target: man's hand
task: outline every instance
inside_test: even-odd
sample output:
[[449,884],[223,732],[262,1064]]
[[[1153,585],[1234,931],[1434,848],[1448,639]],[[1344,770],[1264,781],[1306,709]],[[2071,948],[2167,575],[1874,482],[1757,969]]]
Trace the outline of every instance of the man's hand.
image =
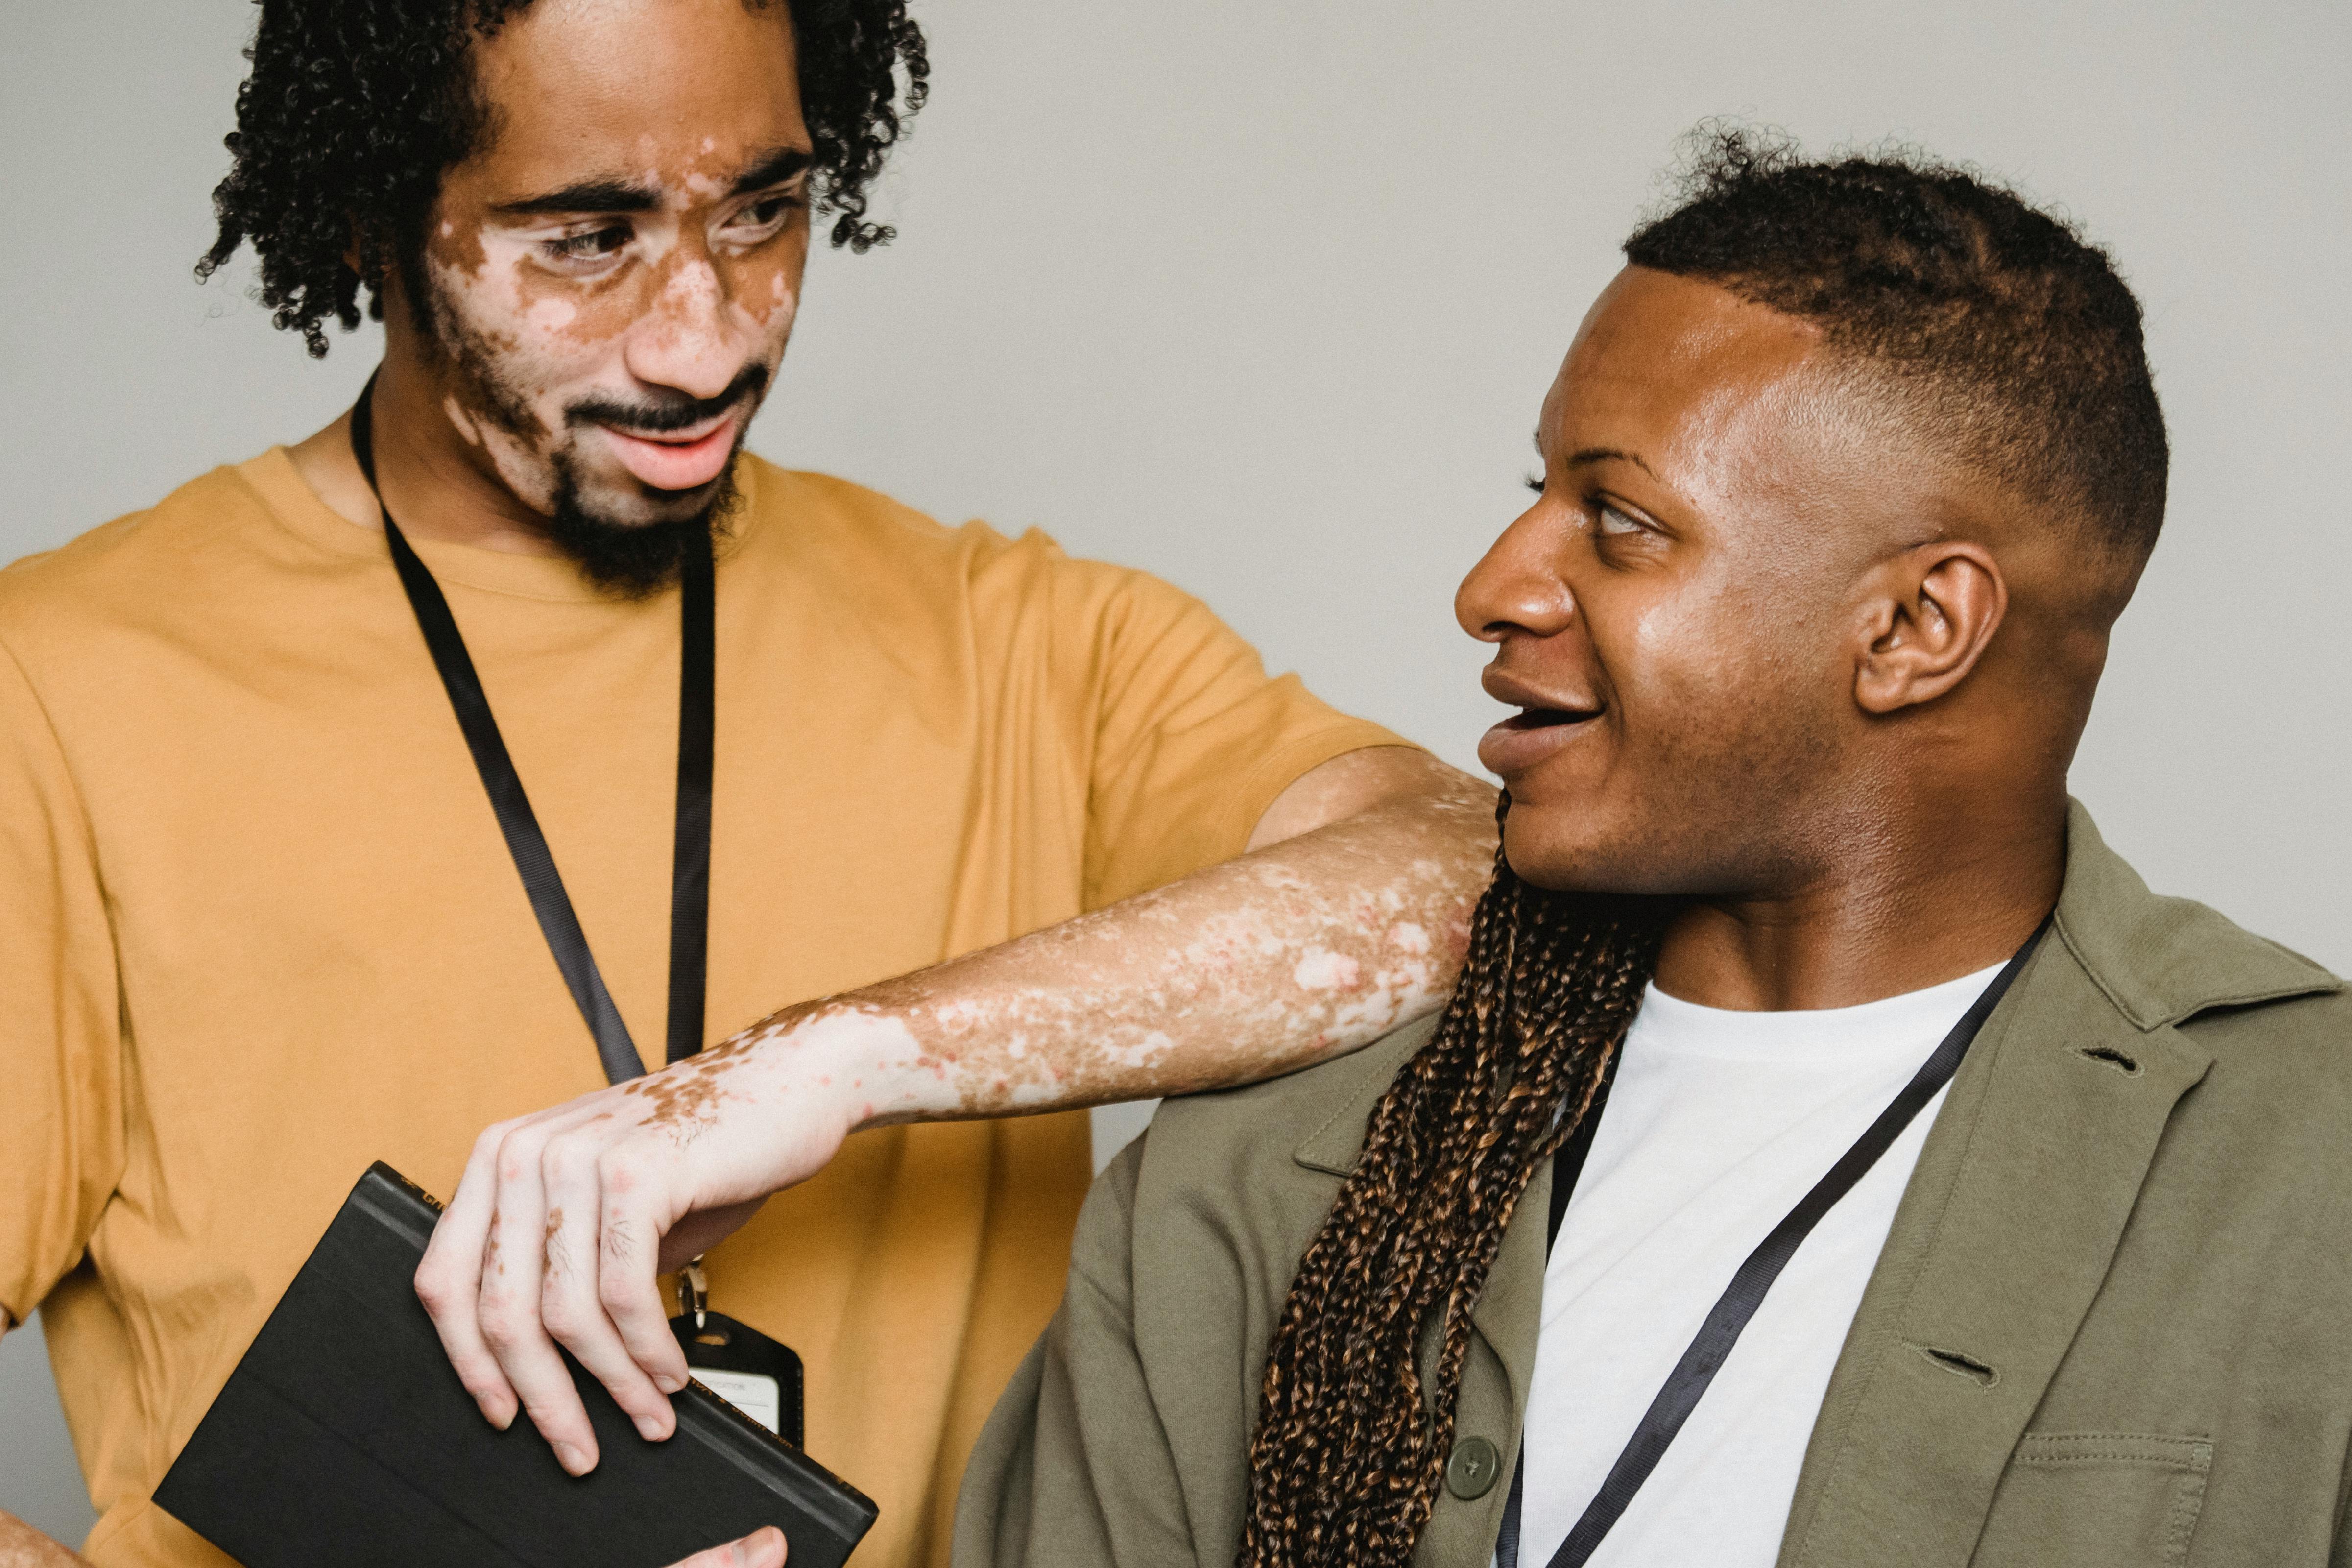
[[818,1171],[872,1110],[857,1063],[879,1060],[864,1016],[842,1012],[817,1018],[756,1051],[734,1041],[644,1079],[593,1092],[551,1110],[492,1126],[478,1138],[456,1196],[438,1223],[415,1283],[458,1375],[488,1420],[502,1430],[525,1409],[569,1473],[586,1474],[598,1458],[593,1430],[556,1345],[560,1342],[605,1386],[646,1438],[665,1439],[676,1427],[668,1395],[685,1388],[689,1373],[655,1277],[701,1254],[748,1219],[764,1197]]
[[655,1276],[703,1252],[746,1220],[766,1195],[814,1174],[860,1126],[1052,1110],[1250,1082],[1351,1049],[1440,1005],[1458,974],[1472,906],[1489,876],[1494,849],[1494,791],[1418,752],[1392,746],[1343,755],[1301,777],[1267,809],[1244,857],[1042,931],[850,994],[791,1008],[685,1062],[483,1133],[415,1280],[464,1386],[501,1429],[526,1409],[567,1470],[582,1475],[597,1462],[595,1438],[556,1344],[575,1355],[650,1440],[675,1430],[669,1398],[688,1378]]
[[741,1540],[702,1552],[677,1564],[672,1568],[781,1568],[786,1560],[786,1542],[781,1531],[770,1526]]

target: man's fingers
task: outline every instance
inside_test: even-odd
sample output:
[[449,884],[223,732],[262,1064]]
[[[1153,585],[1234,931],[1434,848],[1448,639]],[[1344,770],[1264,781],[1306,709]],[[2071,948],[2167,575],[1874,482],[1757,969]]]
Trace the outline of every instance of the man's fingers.
[[[605,1254],[599,1234],[604,1208],[599,1152],[592,1137],[559,1134],[549,1141],[540,1161],[546,1200],[544,1268],[539,1301],[545,1330],[600,1381],[647,1440],[666,1439],[675,1428],[675,1416],[665,1390],[657,1385],[605,1307],[602,1280]],[[664,1322],[662,1336],[680,1367],[670,1386],[684,1387],[681,1359]]]
[[786,1559],[786,1542],[780,1530],[769,1526],[746,1538],[698,1553],[671,1568],[781,1568]]
[[512,1422],[519,1408],[518,1396],[480,1333],[478,1319],[478,1297],[484,1255],[495,1197],[497,1151],[509,1128],[504,1124],[488,1129],[478,1141],[457,1194],[439,1219],[414,1283],[460,1381],[490,1423],[503,1431]]
[[541,1302],[547,1230],[540,1158],[542,1142],[526,1126],[508,1134],[497,1155],[498,1195],[491,1217],[482,1267],[478,1310],[480,1331],[524,1408],[567,1472],[579,1476],[594,1467],[598,1452],[593,1434],[570,1373],[541,1322]]
[[596,1271],[598,1301],[635,1364],[666,1394],[683,1389],[690,1373],[685,1357],[668,1326],[668,1313],[656,1282],[659,1232],[641,1173],[625,1152],[608,1150],[598,1160],[598,1184],[602,1199]]

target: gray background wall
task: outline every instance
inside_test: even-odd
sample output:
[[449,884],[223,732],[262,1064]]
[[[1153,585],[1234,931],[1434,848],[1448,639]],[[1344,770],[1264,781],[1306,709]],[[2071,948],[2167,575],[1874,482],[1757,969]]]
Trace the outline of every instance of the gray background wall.
[[[782,389],[753,434],[762,453],[871,482],[941,516],[1046,526],[1075,551],[1150,566],[1207,598],[1281,667],[1465,765],[1491,709],[1472,683],[1479,655],[1450,623],[1451,585],[1517,507],[1538,399],[1678,133],[1712,113],[1784,124],[1816,146],[1899,135],[2006,174],[2072,213],[2117,252],[2143,298],[2177,451],[2168,535],[2127,618],[2075,778],[2109,837],[2160,889],[2198,897],[2342,971],[2352,969],[2352,693],[2342,631],[2352,544],[2342,498],[2352,385],[2352,10],[2333,0],[2129,4],[2101,0],[1649,0],[1643,5],[1383,0],[1193,0],[1183,5],[923,0],[940,85],[879,204],[904,229],[889,251],[817,260]],[[243,276],[194,285],[251,10],[240,0],[5,0],[0,77],[0,560],[57,543],[210,466],[310,432],[351,399],[372,358],[365,335],[314,365],[243,296]],[[0,1341],[0,1503],[73,1540],[89,1520],[31,1331]]]

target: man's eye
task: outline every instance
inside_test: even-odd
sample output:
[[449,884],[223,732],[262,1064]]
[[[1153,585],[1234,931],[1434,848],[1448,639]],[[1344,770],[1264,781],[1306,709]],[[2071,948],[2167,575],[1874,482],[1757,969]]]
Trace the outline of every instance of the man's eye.
[[1599,504],[1597,531],[1603,535],[1622,535],[1644,531],[1644,526],[1628,513],[1606,502]]
[[739,226],[761,228],[773,226],[783,222],[789,214],[803,205],[803,199],[798,193],[780,193],[763,197],[740,212],[736,219]]
[[599,259],[614,254],[626,246],[631,237],[630,228],[621,225],[609,225],[597,229],[560,237],[545,243],[546,252],[559,259],[571,260]]
[[1546,488],[1545,477],[1539,473],[1530,472],[1524,477],[1524,483],[1529,490],[1538,495],[1542,494]]

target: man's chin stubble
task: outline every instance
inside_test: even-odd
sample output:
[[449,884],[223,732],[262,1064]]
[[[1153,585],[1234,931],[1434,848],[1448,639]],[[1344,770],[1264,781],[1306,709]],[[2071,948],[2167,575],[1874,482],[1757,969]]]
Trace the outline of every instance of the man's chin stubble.
[[622,599],[641,599],[658,592],[676,581],[690,550],[708,550],[726,533],[740,499],[731,460],[703,506],[688,517],[642,523],[622,523],[593,514],[581,502],[577,480],[565,465],[559,465],[559,482],[546,535],[602,591]]

